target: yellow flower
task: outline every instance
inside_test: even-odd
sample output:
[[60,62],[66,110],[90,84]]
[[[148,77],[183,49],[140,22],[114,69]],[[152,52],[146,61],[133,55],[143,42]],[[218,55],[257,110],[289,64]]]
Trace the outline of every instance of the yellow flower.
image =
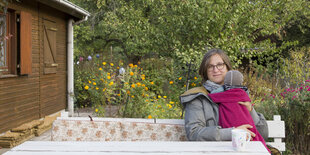
[[132,72],[130,72],[130,75],[133,76],[135,74]]
[[150,95],[146,94],[146,98],[147,97]]
[[95,79],[91,79],[94,81],[95,81]]
[[170,81],[169,84],[173,84],[173,81]]
[[134,67],[137,67],[137,65],[134,65]]
[[139,88],[141,85],[141,83],[137,82],[139,83],[136,83]]
[[145,80],[145,77],[141,77],[142,80]]
[[130,94],[130,92],[131,91],[127,90],[127,94]]
[[90,80],[87,82],[92,83]]
[[104,81],[102,77],[100,80],[103,81]]
[[143,74],[140,76],[145,77],[145,75]]
[[133,98],[134,98],[134,95],[130,96]]
[[191,86],[196,86],[196,84],[194,83],[192,83]]
[[195,77],[193,78],[196,80],[199,78]]
[[107,73],[108,76],[110,76],[110,73]]
[[147,99],[144,101],[149,102],[149,100]]
[[99,68],[100,72],[102,69],[103,68]]
[[121,96],[121,94],[117,94],[117,96]]
[[133,65],[131,62],[129,65],[132,69]]
[[145,87],[145,84],[142,84],[142,87]]
[[114,82],[112,80],[109,84],[110,86],[114,84]]
[[153,83],[155,82],[150,82],[151,85],[155,84]]
[[172,101],[168,102],[171,104],[174,104],[174,102]]
[[168,96],[164,96],[162,97],[166,99],[167,97]]
[[148,87],[145,87],[145,90],[148,91]]
[[183,86],[186,87],[186,85]]
[[101,63],[104,65],[106,65],[106,62]]
[[148,115],[148,119],[152,119],[152,116],[150,115]]
[[86,85],[84,88],[86,89],[84,90],[88,90],[89,88],[90,87]]
[[135,84],[132,84],[131,87],[134,88],[135,88]]
[[109,65],[113,67],[115,65],[113,63],[109,63],[111,64]]
[[98,109],[96,107],[95,112],[98,112]]
[[161,97],[159,94],[158,96],[159,100]]
[[177,78],[180,80],[183,78],[181,77]]
[[96,87],[96,91],[97,90],[100,88]]
[[128,82],[125,82],[125,85],[128,85]]
[[96,85],[96,82],[93,82],[93,85]]
[[106,89],[105,87],[102,91],[104,92]]
[[139,64],[142,62],[138,61],[138,65]]
[[119,67],[116,68],[119,69]]
[[170,109],[172,108],[171,104],[167,104],[165,105],[169,108],[167,109]]
[[111,76],[107,76],[107,79],[111,79]]

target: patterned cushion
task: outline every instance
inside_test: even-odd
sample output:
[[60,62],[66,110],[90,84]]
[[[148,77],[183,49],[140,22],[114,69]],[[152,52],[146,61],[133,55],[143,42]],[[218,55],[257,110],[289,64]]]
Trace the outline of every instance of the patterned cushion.
[[55,141],[186,141],[186,133],[185,135],[184,125],[180,124],[168,124],[160,123],[160,124],[145,122],[139,122],[117,121],[104,121],[72,120],[55,120],[53,124],[52,133],[52,140]]

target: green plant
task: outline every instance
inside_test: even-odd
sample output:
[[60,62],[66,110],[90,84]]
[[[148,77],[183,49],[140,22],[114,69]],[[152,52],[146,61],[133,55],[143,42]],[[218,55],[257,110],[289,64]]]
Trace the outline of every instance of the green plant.
[[273,114],[280,114],[282,119],[285,123],[286,137],[285,139],[287,147],[287,150],[296,154],[307,154],[310,150],[310,80],[307,80],[302,83],[298,85],[297,88],[288,88],[284,89],[281,93],[273,95],[268,95],[264,97],[261,101],[258,108],[260,112],[262,112],[267,119],[272,119]]
[[283,99],[283,103],[279,104],[279,112],[286,124],[286,140],[287,144],[292,151],[297,154],[306,154],[310,152],[310,80],[306,80],[306,83],[299,85],[296,89],[290,88],[281,93]]

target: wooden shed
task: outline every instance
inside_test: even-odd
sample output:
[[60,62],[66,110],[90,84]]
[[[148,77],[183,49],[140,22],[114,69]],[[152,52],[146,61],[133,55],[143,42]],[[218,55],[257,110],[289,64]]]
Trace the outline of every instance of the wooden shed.
[[68,103],[73,101],[72,97],[73,91],[73,25],[85,21],[90,14],[86,11],[74,4],[66,0],[8,0],[9,4],[6,13],[2,10],[0,16],[0,22],[6,23],[0,29],[0,35],[6,35],[6,39],[0,41],[1,46],[0,53],[0,133],[4,132],[10,129],[32,120],[38,119],[43,117],[68,108]]

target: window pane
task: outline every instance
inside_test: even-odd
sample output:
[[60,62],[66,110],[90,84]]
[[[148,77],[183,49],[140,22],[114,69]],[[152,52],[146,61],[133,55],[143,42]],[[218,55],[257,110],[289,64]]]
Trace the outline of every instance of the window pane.
[[6,59],[7,61],[6,55],[7,57],[6,50],[6,38],[5,40],[6,34],[6,16],[0,14],[0,37],[1,35],[0,42],[0,67],[4,67],[8,65],[7,64]]

